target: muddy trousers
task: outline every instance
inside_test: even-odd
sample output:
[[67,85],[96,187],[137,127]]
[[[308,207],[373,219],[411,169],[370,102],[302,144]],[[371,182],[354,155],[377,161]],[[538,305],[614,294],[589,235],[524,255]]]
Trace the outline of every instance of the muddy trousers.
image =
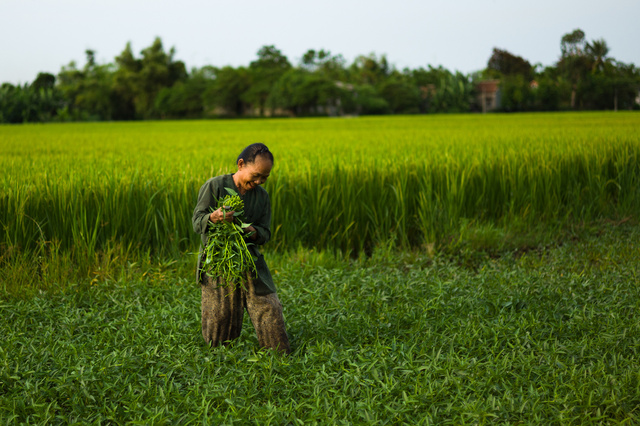
[[202,295],[201,308],[202,332],[204,340],[212,346],[216,346],[227,343],[239,337],[242,329],[244,310],[246,309],[257,334],[260,347],[275,349],[283,353],[290,353],[290,346],[284,322],[282,306],[276,293],[261,296],[255,294],[253,283],[251,279],[244,284],[245,290],[239,286],[219,286],[217,281],[203,274],[201,285]]

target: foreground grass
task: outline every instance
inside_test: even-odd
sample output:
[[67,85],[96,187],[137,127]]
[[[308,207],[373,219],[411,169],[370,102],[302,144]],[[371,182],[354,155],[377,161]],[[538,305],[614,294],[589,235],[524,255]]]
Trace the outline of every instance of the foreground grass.
[[166,271],[137,277],[73,285],[60,294],[22,299],[6,298],[0,304],[0,419],[2,423],[143,423],[147,424],[286,423],[472,424],[489,422],[524,423],[640,423],[640,289],[639,285],[640,227],[620,226],[581,240],[520,254],[504,252],[500,257],[476,256],[473,260],[405,254],[376,253],[373,258],[351,263],[330,262],[308,253],[273,256],[271,263],[278,283],[294,352],[287,358],[260,351],[248,321],[239,341],[230,347],[209,349],[201,341],[199,326],[199,293],[190,276]]

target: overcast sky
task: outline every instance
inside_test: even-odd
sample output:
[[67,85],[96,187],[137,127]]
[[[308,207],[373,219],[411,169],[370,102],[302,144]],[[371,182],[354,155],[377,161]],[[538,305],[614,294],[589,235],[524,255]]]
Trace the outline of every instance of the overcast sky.
[[308,49],[324,49],[344,56],[349,64],[360,54],[385,54],[390,63],[399,69],[442,65],[449,70],[467,73],[485,68],[494,46],[523,57],[533,64],[552,65],[559,57],[561,36],[580,27],[588,40],[604,38],[610,49],[610,56],[620,61],[640,66],[640,0],[541,0],[531,1],[509,0],[362,0],[326,0],[318,1],[294,0],[208,0],[0,0],[0,82],[23,83],[32,81],[39,72],[57,73],[72,60],[84,66],[86,49],[95,50],[98,63],[112,62],[130,40],[135,56],[160,36],[166,50],[176,47],[176,59],[184,61],[188,69],[205,65],[249,65],[261,46],[273,44],[295,65]]

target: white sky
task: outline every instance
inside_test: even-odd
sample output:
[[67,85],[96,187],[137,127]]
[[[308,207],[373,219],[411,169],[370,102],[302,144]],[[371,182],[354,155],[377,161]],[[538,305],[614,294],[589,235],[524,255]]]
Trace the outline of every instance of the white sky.
[[249,65],[262,45],[274,44],[295,65],[308,49],[324,49],[344,56],[349,65],[358,54],[386,54],[389,62],[399,69],[442,65],[449,70],[467,73],[485,68],[494,46],[528,59],[533,64],[552,65],[559,57],[561,36],[580,27],[588,40],[604,38],[610,49],[610,57],[640,66],[640,0],[482,0],[361,0],[325,0],[312,2],[304,0],[172,0],[0,0],[0,82],[20,83],[31,82],[39,72],[58,73],[63,65],[75,60],[80,68],[85,64],[85,49],[94,49],[98,63],[113,62],[129,40],[136,56],[158,36],[162,39],[165,49],[176,48],[176,59],[184,61],[188,69],[205,65]]

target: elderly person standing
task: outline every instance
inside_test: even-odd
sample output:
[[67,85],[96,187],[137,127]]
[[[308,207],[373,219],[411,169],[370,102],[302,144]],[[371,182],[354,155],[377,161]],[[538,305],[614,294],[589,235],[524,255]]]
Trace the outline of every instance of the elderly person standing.
[[240,336],[245,307],[256,331],[260,347],[272,348],[284,353],[291,352],[283,317],[282,306],[276,293],[276,289],[268,267],[257,247],[266,243],[270,238],[271,207],[268,193],[261,186],[268,178],[274,163],[273,155],[265,144],[255,143],[245,148],[237,159],[237,173],[216,176],[208,180],[200,189],[192,220],[194,231],[202,235],[202,244],[206,246],[209,223],[218,223],[222,221],[233,221],[233,212],[212,209],[216,208],[218,200],[226,195],[225,187],[230,188],[237,192],[244,202],[244,221],[251,224],[245,231],[247,240],[253,244],[248,247],[255,259],[256,274],[248,274],[246,285],[235,283],[222,285],[220,278],[208,276],[201,271],[203,252],[199,257],[197,276],[202,292],[201,314],[203,338],[212,346],[217,346],[231,341]]

